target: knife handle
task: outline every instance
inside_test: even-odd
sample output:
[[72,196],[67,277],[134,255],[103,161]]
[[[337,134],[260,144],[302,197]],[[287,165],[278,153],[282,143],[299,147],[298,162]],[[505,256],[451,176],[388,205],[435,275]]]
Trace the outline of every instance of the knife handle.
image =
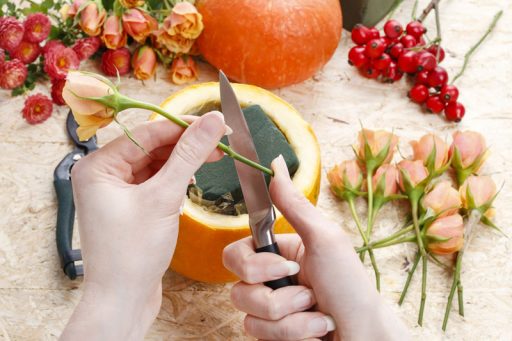
[[[264,284],[268,287],[274,290],[281,288],[281,287],[290,286],[294,285],[291,277],[287,276],[279,279],[266,282]],[[256,251],[257,253],[264,252],[268,252],[280,255],[280,252],[278,246],[276,242],[273,242],[275,243],[263,247],[257,248]]]
[[57,248],[62,268],[65,273],[70,279],[74,279],[78,276],[83,275],[83,269],[82,265],[75,265],[75,261],[81,260],[82,258],[80,250],[72,250],[72,244],[73,228],[75,216],[75,208],[73,198],[71,179],[54,179],[54,185],[57,195],[58,205],[56,234]]

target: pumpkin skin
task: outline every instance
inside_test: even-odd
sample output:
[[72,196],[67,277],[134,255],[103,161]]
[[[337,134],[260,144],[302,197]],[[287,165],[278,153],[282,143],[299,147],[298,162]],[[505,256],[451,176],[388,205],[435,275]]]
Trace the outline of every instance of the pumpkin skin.
[[266,88],[277,88],[301,82],[309,78],[324,65],[333,55],[341,37],[342,25],[342,18],[339,0],[199,0],[196,6],[202,15],[205,28],[197,41],[200,52],[209,63],[221,70],[231,79],[238,82],[252,84]]

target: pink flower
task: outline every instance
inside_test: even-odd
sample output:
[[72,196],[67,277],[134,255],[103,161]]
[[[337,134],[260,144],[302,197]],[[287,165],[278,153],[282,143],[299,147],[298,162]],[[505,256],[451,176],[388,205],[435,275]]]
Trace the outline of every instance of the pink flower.
[[101,45],[101,40],[97,37],[89,37],[76,40],[75,44],[72,47],[80,61],[86,60],[96,53]]
[[80,61],[74,50],[70,48],[55,47],[50,49],[45,56],[44,67],[44,71],[53,79],[65,79],[67,74],[69,70],[74,70],[78,69]]
[[388,164],[384,164],[378,168],[372,180],[373,190],[376,191],[381,180],[384,176],[384,194],[383,192],[384,197],[388,197],[394,195],[398,193],[398,186],[399,172],[395,166]]
[[453,187],[449,181],[443,181],[436,184],[433,189],[424,196],[422,200],[422,205],[425,210],[430,209],[437,215],[441,217],[452,215],[457,213],[461,206],[461,198],[458,191]]
[[58,105],[63,105],[66,103],[65,102],[62,95],[64,84],[65,86],[66,80],[64,79],[53,79],[51,83],[52,84],[51,91],[52,102]]
[[104,43],[107,48],[112,49],[117,49],[125,46],[127,42],[127,35],[122,26],[120,17],[115,16],[109,16],[105,22],[101,39]]
[[429,157],[433,151],[435,145],[435,151],[436,155],[435,160],[435,165],[434,169],[438,170],[444,167],[447,163],[449,159],[449,149],[447,144],[440,138],[434,134],[428,134],[421,137],[419,141],[412,141],[411,143],[413,150],[414,156],[414,160],[421,160],[423,164],[427,166],[427,162]]
[[418,160],[414,161],[410,160],[402,160],[397,166],[400,171],[399,182],[400,187],[403,192],[406,192],[406,188],[404,178],[402,172],[406,174],[410,182],[411,186],[415,187],[421,182],[428,177],[428,172],[427,168],[423,165],[422,161]]
[[16,18],[12,17],[2,17],[0,21],[0,48],[10,51],[14,50],[20,43],[22,41],[24,33],[24,27]]
[[388,152],[385,157],[383,163],[389,163],[393,156],[394,151],[398,142],[398,137],[392,133],[382,130],[373,131],[368,129],[364,129],[359,133],[358,138],[359,142],[358,157],[361,160],[366,160],[368,156],[365,155],[365,142],[367,142],[370,148],[373,157],[376,157],[389,143],[389,148]]
[[24,64],[29,64],[35,61],[40,54],[41,49],[37,43],[33,43],[26,41],[22,41],[13,51],[11,54],[11,58],[21,60]]
[[342,197],[346,189],[351,190],[356,190],[356,191],[360,189],[363,181],[363,175],[360,167],[356,160],[350,160],[348,161],[344,161],[340,164],[335,166],[327,173],[327,177],[330,184],[330,188],[335,195]]
[[23,85],[27,77],[27,73],[28,73],[26,65],[21,61],[17,59],[12,59],[14,60],[6,61],[0,65],[0,88],[7,89],[13,89]]
[[127,34],[133,38],[137,42],[142,44],[151,33],[158,28],[158,24],[155,18],[154,18],[146,12],[137,8],[133,8],[126,11],[122,16],[123,27]]
[[48,40],[42,48],[41,52],[46,58],[46,54],[50,52],[49,51],[55,48],[65,48],[66,46],[59,40]]
[[142,46],[134,53],[131,61],[134,72],[135,78],[142,80],[146,80],[153,76],[155,72],[157,63],[157,58],[156,54],[152,48],[148,46]]
[[127,74],[130,70],[130,53],[128,49],[124,47],[116,50],[108,50],[103,53],[101,60],[101,68],[105,75],[112,76],[116,76],[118,72],[120,76]]
[[460,250],[464,243],[464,229],[462,217],[458,214],[451,215],[436,219],[431,225],[427,227],[427,237],[436,238],[449,238],[445,241],[432,241],[428,242],[427,247],[431,252],[440,255],[447,255],[452,254]]
[[87,0],[74,0],[71,5],[66,14],[66,16],[73,17],[77,14],[80,8],[86,1]]
[[466,131],[464,132],[458,131],[453,134],[453,142],[450,149],[450,155],[454,153],[455,147],[460,154],[461,168],[474,168],[474,172],[477,172],[484,162],[487,156],[486,142],[483,136],[479,133],[471,131]]
[[0,66],[5,60],[5,52],[4,50],[0,48]]
[[[467,209],[475,209],[487,204],[493,199],[497,192],[496,185],[490,176],[476,176],[472,175],[468,177],[459,190],[462,202],[463,207]],[[468,191],[470,196],[468,196]]]
[[22,111],[23,118],[30,124],[38,124],[43,122],[47,120],[51,116],[53,108],[52,101],[48,97],[41,94],[36,94],[28,97],[25,102],[25,105]]
[[183,84],[197,79],[198,73],[196,65],[193,59],[189,57],[184,58],[180,56],[180,57],[174,59],[170,68],[171,80],[176,84]]
[[92,36],[97,36],[101,33],[101,29],[106,17],[106,10],[102,7],[98,7],[97,2],[90,2],[86,7],[81,10],[79,14],[80,16],[79,24],[81,28],[87,35]]
[[173,8],[171,14],[164,19],[163,26],[164,30],[171,36],[178,35],[188,39],[195,39],[199,36],[203,29],[202,15],[197,10],[195,6],[188,2],[178,2]]
[[24,23],[24,40],[33,43],[39,43],[45,40],[48,36],[50,32],[51,28],[51,24],[49,18],[45,14],[41,13],[33,13],[28,16]]

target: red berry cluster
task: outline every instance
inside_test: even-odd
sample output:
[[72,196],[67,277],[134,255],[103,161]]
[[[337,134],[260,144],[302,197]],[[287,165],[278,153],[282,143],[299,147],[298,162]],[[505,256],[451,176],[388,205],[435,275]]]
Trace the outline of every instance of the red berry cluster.
[[448,74],[444,68],[438,65],[445,58],[445,52],[438,44],[427,45],[423,37],[427,29],[418,21],[409,22],[404,30],[403,26],[396,20],[388,20],[384,26],[382,35],[376,28],[369,28],[360,24],[354,27],[351,34],[352,41],[358,45],[351,48],[348,54],[348,60],[349,64],[357,67],[362,75],[366,77],[392,83],[401,79],[404,73],[414,77],[415,84],[410,90],[408,95],[411,100],[421,105],[425,104],[426,110],[439,115],[444,110],[446,120],[458,122],[464,117],[465,109],[463,105],[457,101],[459,93],[457,87],[448,84]]

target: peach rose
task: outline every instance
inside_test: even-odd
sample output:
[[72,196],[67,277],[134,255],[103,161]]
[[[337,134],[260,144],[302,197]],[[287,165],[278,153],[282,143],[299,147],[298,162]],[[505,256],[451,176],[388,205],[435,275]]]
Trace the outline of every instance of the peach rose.
[[142,80],[146,80],[150,78],[154,75],[156,69],[157,63],[157,57],[155,51],[151,47],[147,46],[141,46],[133,55],[131,62],[135,78]]
[[405,192],[406,190],[402,172],[406,173],[410,181],[412,186],[415,186],[428,177],[428,172],[427,168],[423,165],[422,161],[418,160],[414,161],[410,160],[402,160],[397,166],[400,171],[399,179],[399,183],[401,190]]
[[398,193],[398,186],[399,172],[396,167],[390,164],[384,164],[378,168],[372,180],[373,188],[374,192],[375,191],[382,177],[386,178],[384,184],[385,186],[383,194],[385,198]]
[[345,189],[358,190],[360,189],[363,181],[363,175],[360,167],[356,160],[351,160],[349,161],[344,161],[340,164],[335,166],[327,173],[327,177],[330,184],[330,187],[334,194],[341,197]]
[[370,148],[373,157],[376,157],[386,146],[389,142],[389,148],[388,152],[385,157],[383,163],[389,163],[392,159],[395,149],[398,143],[398,137],[392,133],[382,130],[373,131],[367,129],[363,129],[358,136],[359,143],[358,156],[361,160],[366,160],[365,149],[365,141],[367,142]]
[[452,215],[458,212],[462,204],[460,195],[458,191],[453,187],[449,181],[443,181],[436,184],[433,189],[424,196],[422,200],[422,205],[425,210],[430,209],[437,215],[441,217]]
[[[466,180],[460,188],[459,191],[462,200],[462,204],[464,208],[469,209],[476,209],[484,205],[488,204],[495,196],[497,192],[496,184],[491,177],[487,176],[478,176],[470,175]],[[468,196],[468,192],[472,199],[473,200],[469,200]]]
[[162,29],[156,32],[156,39],[157,43],[162,45],[169,51],[176,54],[188,54],[194,44],[194,40],[185,38],[180,35],[170,35],[164,30]]
[[193,58],[180,56],[180,57],[174,59],[171,66],[170,71],[171,80],[176,84],[180,85],[197,79],[198,75],[198,71],[195,63]]
[[133,8],[126,11],[122,16],[123,27],[127,34],[131,36],[137,42],[142,44],[151,33],[158,28],[158,24],[155,18],[154,18],[148,13],[142,10],[137,8]]
[[109,16],[105,22],[101,38],[106,47],[110,49],[117,49],[125,46],[127,42],[127,35],[122,26],[120,17],[114,16]]
[[[455,148],[457,148],[461,158],[461,164],[462,168],[466,168],[470,167],[474,168],[474,172],[478,171],[484,162],[488,155],[485,138],[479,133],[471,131],[458,131],[453,134],[453,141],[450,150],[450,155],[453,154]],[[477,164],[473,164],[477,161]]]
[[184,38],[191,39],[195,39],[199,36],[203,29],[202,15],[198,12],[195,6],[188,2],[178,2],[173,8],[171,14],[164,19],[163,26],[164,30],[171,36],[180,35]]
[[426,166],[429,157],[435,147],[436,152],[435,163],[435,170],[438,170],[444,167],[448,163],[449,157],[449,149],[447,144],[440,138],[434,134],[428,134],[421,137],[419,141],[412,141],[411,143],[413,150],[414,156],[414,160],[421,160]]
[[80,17],[79,24],[81,28],[87,35],[92,36],[96,36],[100,35],[103,24],[106,18],[106,10],[102,7],[98,7],[97,2],[91,2],[81,10],[79,14]]
[[431,241],[427,244],[427,248],[432,252],[439,255],[447,255],[452,254],[460,250],[464,244],[464,229],[462,217],[458,214],[452,215],[436,219],[431,225],[427,227],[426,236],[428,237],[443,238],[449,239],[445,241]]

